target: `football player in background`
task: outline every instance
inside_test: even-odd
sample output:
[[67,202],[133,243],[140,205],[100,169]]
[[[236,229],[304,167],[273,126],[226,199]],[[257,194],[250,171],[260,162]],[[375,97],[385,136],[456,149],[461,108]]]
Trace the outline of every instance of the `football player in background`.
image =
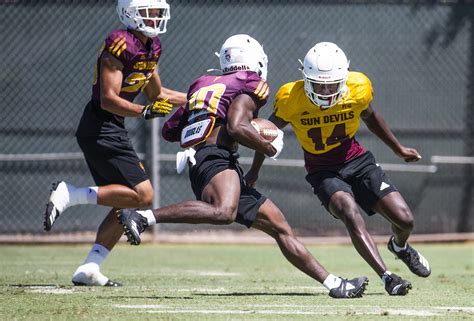
[[[95,243],[82,265],[78,267],[72,278],[72,282],[76,285],[119,286],[120,284],[109,279],[100,272],[100,266],[121,236],[123,231],[115,216],[116,208],[147,208],[151,206],[154,193],[150,180],[131,143],[124,125],[124,117],[143,117],[147,119],[163,116],[171,111],[173,106],[186,104],[186,94],[163,87],[157,69],[158,62],[161,55],[161,43],[158,35],[166,32],[166,26],[170,16],[170,8],[166,0],[117,0],[117,10],[120,20],[127,28],[126,30],[113,30],[106,39],[97,61],[91,99],[85,108],[76,133],[77,141],[83,153],[92,176],[97,186],[79,188],[63,181],[54,184],[46,209],[44,227],[48,232],[56,220],[67,208],[80,204],[98,204],[113,208],[103,221],[98,230]],[[133,102],[134,98],[143,90],[150,103],[144,106]]]
[[337,298],[361,297],[368,281],[366,277],[361,277],[350,280],[343,279],[330,274],[319,264],[302,243],[297,240],[280,209],[270,200],[253,188],[246,186],[243,173],[238,161],[237,151],[239,143],[275,159],[283,147],[283,132],[278,130],[278,135],[272,143],[261,137],[250,123],[267,101],[269,90],[266,80],[267,68],[267,57],[259,43],[248,35],[239,34],[228,38],[222,46],[219,56],[222,75],[205,75],[200,77],[189,87],[187,109],[180,108],[163,126],[163,137],[171,142],[181,140],[181,146],[188,150],[178,153],[178,172],[190,163],[189,174],[191,185],[197,201],[188,201],[152,210],[143,211],[128,209],[118,210],[118,217],[123,226],[129,242],[134,245],[141,244],[140,235],[148,226],[158,223],[180,223],[199,224],[204,223],[220,225],[234,222],[261,230],[274,238],[287,260],[303,272],[324,285],[329,291],[329,296]]
[[[373,97],[371,81],[361,72],[349,72],[349,63],[343,51],[335,43],[321,42],[309,50],[302,64],[303,79],[283,85],[276,94],[274,111],[269,119],[281,129],[290,123],[304,153],[305,166],[307,173],[306,178],[325,208],[335,217],[344,223],[355,247],[358,252],[381,278],[384,283],[386,291],[391,295],[406,295],[411,287],[411,283],[392,273],[388,270],[380,255],[373,239],[367,230],[358,205],[369,215],[379,213],[391,223],[393,232],[388,243],[388,249],[404,262],[412,272],[421,277],[428,277],[431,272],[428,261],[406,242],[413,228],[414,221],[413,216],[406,202],[381,168],[377,165],[371,152],[364,149],[355,138],[361,118],[370,130],[392,149],[394,153],[408,162],[415,162],[422,158],[415,149],[403,146],[390,130],[381,115],[370,106]],[[251,187],[255,186],[264,156],[257,151],[251,168],[246,176],[246,181]]]

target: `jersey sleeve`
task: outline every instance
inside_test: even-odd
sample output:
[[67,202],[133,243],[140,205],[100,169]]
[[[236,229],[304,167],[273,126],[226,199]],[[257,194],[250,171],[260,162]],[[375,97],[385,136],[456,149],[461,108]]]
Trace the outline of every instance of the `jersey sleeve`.
[[370,103],[373,99],[373,90],[372,85],[370,80],[367,76],[362,73],[355,73],[355,84],[352,95],[353,98],[361,108],[363,110],[367,109]]
[[128,43],[128,38],[126,32],[123,30],[113,30],[108,36],[105,41],[105,46],[104,50],[105,50],[118,59],[123,63],[132,59],[132,54],[130,53],[131,47]]
[[[261,78],[254,72],[246,72],[247,74],[245,81],[246,82],[244,90],[241,92],[252,96],[257,104],[258,109],[259,108],[263,107],[266,103],[268,99],[269,93],[269,86],[267,82]],[[236,76],[240,79],[240,74]]]
[[288,106],[288,102],[290,94],[292,88],[294,83],[288,83],[279,88],[279,89],[275,96],[274,111],[275,116],[284,120],[285,121],[289,122],[290,121],[291,113],[290,115],[291,110]]
[[164,124],[162,128],[162,135],[164,139],[170,142],[175,142],[180,141],[181,136],[181,132],[187,124],[188,117],[189,113],[187,109],[183,106],[180,106],[176,111]]

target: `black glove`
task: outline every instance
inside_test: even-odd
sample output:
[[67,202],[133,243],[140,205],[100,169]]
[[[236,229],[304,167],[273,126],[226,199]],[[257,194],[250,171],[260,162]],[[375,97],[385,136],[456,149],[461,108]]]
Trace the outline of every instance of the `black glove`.
[[167,98],[163,100],[156,100],[153,102],[145,106],[143,110],[143,117],[148,120],[157,117],[163,117],[171,112],[173,108],[173,104],[169,103],[169,99]]

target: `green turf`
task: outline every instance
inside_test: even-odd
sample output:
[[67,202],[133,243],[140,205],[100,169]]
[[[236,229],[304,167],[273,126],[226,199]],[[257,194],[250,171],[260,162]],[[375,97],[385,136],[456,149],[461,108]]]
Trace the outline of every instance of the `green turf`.
[[77,265],[81,263],[90,246],[14,246],[0,245],[0,320],[229,320],[343,320],[347,319],[364,320],[382,319],[393,320],[474,320],[474,253],[472,243],[439,245],[416,245],[431,262],[433,273],[427,280],[412,275],[400,261],[396,261],[383,246],[379,248],[390,270],[412,281],[413,289],[406,297],[391,297],[384,291],[382,283],[350,246],[310,246],[310,250],[332,273],[348,277],[367,275],[371,281],[363,299],[339,300],[329,298],[326,289],[291,266],[283,257],[275,245],[145,245],[133,247],[124,244],[117,247],[103,266],[103,272],[114,279],[124,282],[126,286],[119,288],[72,287],[70,278]]

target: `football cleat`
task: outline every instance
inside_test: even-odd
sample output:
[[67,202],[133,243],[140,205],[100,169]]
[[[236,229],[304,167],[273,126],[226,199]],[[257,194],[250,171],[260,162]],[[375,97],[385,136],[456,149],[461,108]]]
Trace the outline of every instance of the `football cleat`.
[[44,230],[49,231],[57,219],[69,205],[69,191],[67,183],[63,181],[59,181],[61,182],[53,183],[52,186],[51,191],[48,203],[46,204],[46,208],[44,216]]
[[398,252],[396,252],[393,246],[394,236],[392,236],[389,241],[387,245],[388,249],[399,259],[403,261],[408,267],[412,273],[422,277],[428,277],[431,273],[431,269],[428,261],[418,252],[407,243],[406,249]]
[[349,280],[343,278],[339,287],[331,289],[329,292],[329,296],[333,298],[359,298],[363,295],[365,290],[368,283],[368,279],[365,275],[361,277],[356,278]]
[[124,234],[127,236],[128,242],[132,245],[138,245],[141,243],[140,234],[143,233],[148,225],[147,219],[143,216],[139,214],[136,210],[132,209],[122,209],[117,211],[117,217],[124,230]]
[[101,273],[99,269],[92,269],[86,264],[79,267],[74,274],[72,278],[72,283],[76,286],[98,286],[115,287],[119,287],[123,285],[118,282],[113,281],[109,279]]
[[412,286],[410,282],[402,279],[402,278],[397,275],[392,273],[393,274],[387,275],[389,274],[383,274],[382,279],[383,283],[384,281],[385,289],[389,294],[394,296],[397,295],[403,296],[407,294],[410,289],[412,289]]

